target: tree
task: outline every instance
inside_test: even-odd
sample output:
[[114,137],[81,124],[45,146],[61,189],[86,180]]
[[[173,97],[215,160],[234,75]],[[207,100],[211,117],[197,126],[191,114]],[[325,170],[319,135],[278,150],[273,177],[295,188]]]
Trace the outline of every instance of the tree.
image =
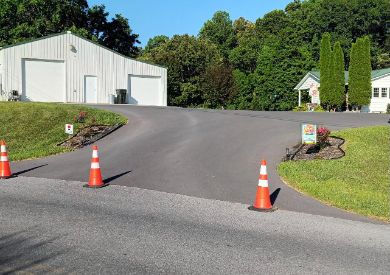
[[109,15],[106,11],[104,5],[89,7],[87,0],[0,0],[0,46],[8,45],[45,36],[70,30],[75,33],[84,37],[92,40],[128,56],[136,57],[139,51],[138,46],[138,34],[133,34],[127,19],[119,15],[110,20],[107,19]]
[[221,63],[222,59],[217,47],[209,41],[204,39],[200,39],[189,35],[176,35],[167,41],[149,49],[150,50],[144,52],[140,59],[162,65],[168,67],[168,104],[185,107],[190,106],[201,106],[204,102],[204,90],[202,89],[205,77],[204,76],[207,68]]
[[225,59],[227,59],[231,49],[233,49],[236,43],[235,38],[233,24],[232,20],[230,18],[229,13],[221,11],[217,11],[212,18],[212,19],[207,21],[203,26],[199,33],[199,37],[203,39],[207,39],[216,45]]
[[166,43],[169,41],[169,37],[164,35],[159,35],[150,39],[145,47],[145,52],[149,52],[156,48],[160,47],[161,45]]
[[[338,0],[294,0],[283,10],[274,10],[253,22],[240,18],[232,22],[227,12],[217,12],[201,29],[197,40],[208,40],[208,45],[216,50],[207,53],[204,59],[210,59],[212,54],[215,62],[231,67],[234,81],[237,91],[232,99],[228,100],[227,108],[266,110],[290,110],[298,104],[298,93],[293,89],[309,70],[321,70],[321,38],[324,33],[331,33],[332,41],[339,41],[342,51],[338,50],[338,44],[334,45],[334,55],[330,59],[328,66],[329,70],[328,84],[321,71],[321,101],[328,106],[339,106],[342,96],[342,59],[340,54],[345,53],[345,70],[349,65],[349,50],[353,41],[367,34],[371,40],[372,65],[375,69],[389,66],[390,39],[386,31],[386,21],[389,17],[390,0],[356,0],[352,1]],[[203,50],[189,47],[190,55],[199,56],[199,59],[188,58],[188,53],[167,48],[173,41],[165,42],[165,38],[148,43],[154,50],[145,49],[144,57],[163,66],[168,59],[169,89],[170,104],[184,106],[202,106],[207,103],[206,95],[205,74],[211,64],[205,67],[200,54],[194,52]],[[187,62],[185,66],[172,56],[166,57],[174,53]],[[327,48],[331,54],[331,40],[329,36]],[[193,72],[183,74],[182,69],[187,72],[187,68]],[[200,62],[200,66],[193,63]],[[327,86],[330,93],[326,93]],[[158,60],[164,60],[160,64]],[[217,103],[212,105],[218,107]],[[157,47],[152,46],[156,43]]]
[[351,52],[350,57],[351,57],[349,69],[349,84],[348,99],[350,104],[356,107],[369,104],[371,96],[371,67],[370,44],[369,39],[367,36],[363,38],[358,38],[356,42],[352,44]]
[[320,82],[321,80],[320,89],[320,99],[321,103],[327,107],[332,104],[332,88],[333,84],[332,83],[333,59],[333,55],[331,47],[330,37],[330,33],[324,33],[322,37],[321,43],[320,56]]
[[236,38],[237,44],[235,48],[230,51],[229,58],[229,62],[235,69],[239,69],[244,72],[251,73],[255,72],[257,59],[261,48],[261,42],[258,38],[254,24],[242,18],[240,18],[234,22],[234,31]]
[[370,44],[370,40],[368,36],[364,36],[363,38],[362,49],[362,58],[363,62],[362,71],[362,99],[360,103],[360,104],[365,105],[369,104],[370,102],[372,87],[371,78],[372,72],[371,59]]
[[88,9],[87,14],[87,29],[90,30],[91,35],[97,38],[97,39],[101,38],[104,34],[107,28],[107,18],[110,14],[104,9],[106,9],[104,5],[97,5]]
[[222,107],[226,107],[230,101],[235,95],[236,92],[232,68],[228,65],[222,63],[220,64],[213,64],[207,68],[205,72],[202,86],[204,103],[207,107],[216,108]]
[[332,77],[333,86],[332,91],[331,100],[330,104],[334,106],[341,107],[345,100],[345,72],[344,74],[345,69],[344,56],[341,46],[340,42],[336,42],[334,45],[333,54],[333,63],[332,70],[333,68]]
[[138,39],[139,35],[137,34],[133,34],[128,22],[128,20],[118,13],[111,21],[107,23],[106,29],[102,36],[99,40],[107,47],[118,52],[131,57],[137,57],[140,51],[140,49],[134,45],[141,43]]

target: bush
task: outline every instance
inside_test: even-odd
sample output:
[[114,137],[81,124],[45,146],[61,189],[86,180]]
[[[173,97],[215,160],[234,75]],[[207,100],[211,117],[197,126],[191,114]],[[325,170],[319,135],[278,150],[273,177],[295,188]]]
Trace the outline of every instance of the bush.
[[389,114],[390,114],[390,104],[388,104],[387,107],[386,113]]
[[[303,104],[303,105],[295,107],[293,110],[295,112],[304,112],[309,111],[308,105],[307,104]],[[325,112],[325,110],[320,106],[322,105],[313,104],[309,104],[311,108],[310,112],[311,111],[318,112]]]
[[325,147],[327,145],[328,139],[331,133],[332,132],[328,129],[324,127],[319,127],[317,130],[317,144],[319,144],[321,148]]
[[87,117],[87,112],[83,111],[80,111],[79,114],[74,117],[74,121],[77,123],[84,123]]
[[322,107],[321,105],[318,105],[314,107],[314,112],[325,112],[325,111]]
[[307,111],[307,109],[306,105],[300,105],[302,106],[298,106],[294,108],[293,109],[294,112],[303,112]]

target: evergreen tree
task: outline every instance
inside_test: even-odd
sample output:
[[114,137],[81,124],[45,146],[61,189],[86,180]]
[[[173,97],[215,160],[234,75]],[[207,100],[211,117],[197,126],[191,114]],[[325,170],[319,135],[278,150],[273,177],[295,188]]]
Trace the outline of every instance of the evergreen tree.
[[370,43],[368,37],[358,38],[356,42],[352,44],[351,54],[350,55],[349,78],[349,90],[348,95],[349,103],[354,106],[358,107],[369,104],[371,96],[371,64],[370,47]]
[[342,50],[340,42],[336,42],[334,45],[333,54],[333,63],[332,70],[333,68],[332,79],[333,87],[332,91],[331,104],[334,106],[341,107],[344,102],[345,98],[345,76],[344,72],[345,68],[344,57],[343,50]]
[[362,81],[362,87],[361,102],[359,102],[363,105],[367,105],[370,103],[372,87],[371,78],[372,69],[371,62],[370,41],[369,37],[365,36],[363,39],[362,48],[362,55],[363,61],[362,76],[363,80]]
[[358,42],[354,42],[356,43],[352,43],[350,54],[349,68],[348,71],[349,75],[348,84],[348,104],[353,105],[356,103],[356,92],[358,89],[359,69],[358,58]]
[[321,80],[320,89],[320,100],[323,105],[329,106],[331,102],[332,86],[332,52],[330,38],[330,33],[324,33],[322,37],[321,43],[320,56],[320,82]]

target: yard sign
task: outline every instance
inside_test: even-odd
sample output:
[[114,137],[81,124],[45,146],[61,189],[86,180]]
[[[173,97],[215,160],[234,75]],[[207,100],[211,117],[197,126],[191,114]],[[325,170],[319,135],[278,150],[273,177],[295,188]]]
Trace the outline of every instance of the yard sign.
[[313,124],[302,124],[302,144],[315,144],[317,141],[317,125]]
[[66,124],[65,127],[65,133],[69,135],[73,135],[73,125],[71,124]]

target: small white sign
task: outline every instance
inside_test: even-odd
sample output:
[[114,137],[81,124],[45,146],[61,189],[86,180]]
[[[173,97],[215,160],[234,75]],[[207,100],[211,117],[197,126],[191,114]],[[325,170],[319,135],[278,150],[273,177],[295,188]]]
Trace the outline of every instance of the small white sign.
[[311,103],[314,104],[320,104],[320,93],[317,85],[312,84],[310,87],[309,94],[311,97]]
[[72,124],[66,124],[65,127],[65,132],[66,134],[73,135],[73,129],[74,129]]

